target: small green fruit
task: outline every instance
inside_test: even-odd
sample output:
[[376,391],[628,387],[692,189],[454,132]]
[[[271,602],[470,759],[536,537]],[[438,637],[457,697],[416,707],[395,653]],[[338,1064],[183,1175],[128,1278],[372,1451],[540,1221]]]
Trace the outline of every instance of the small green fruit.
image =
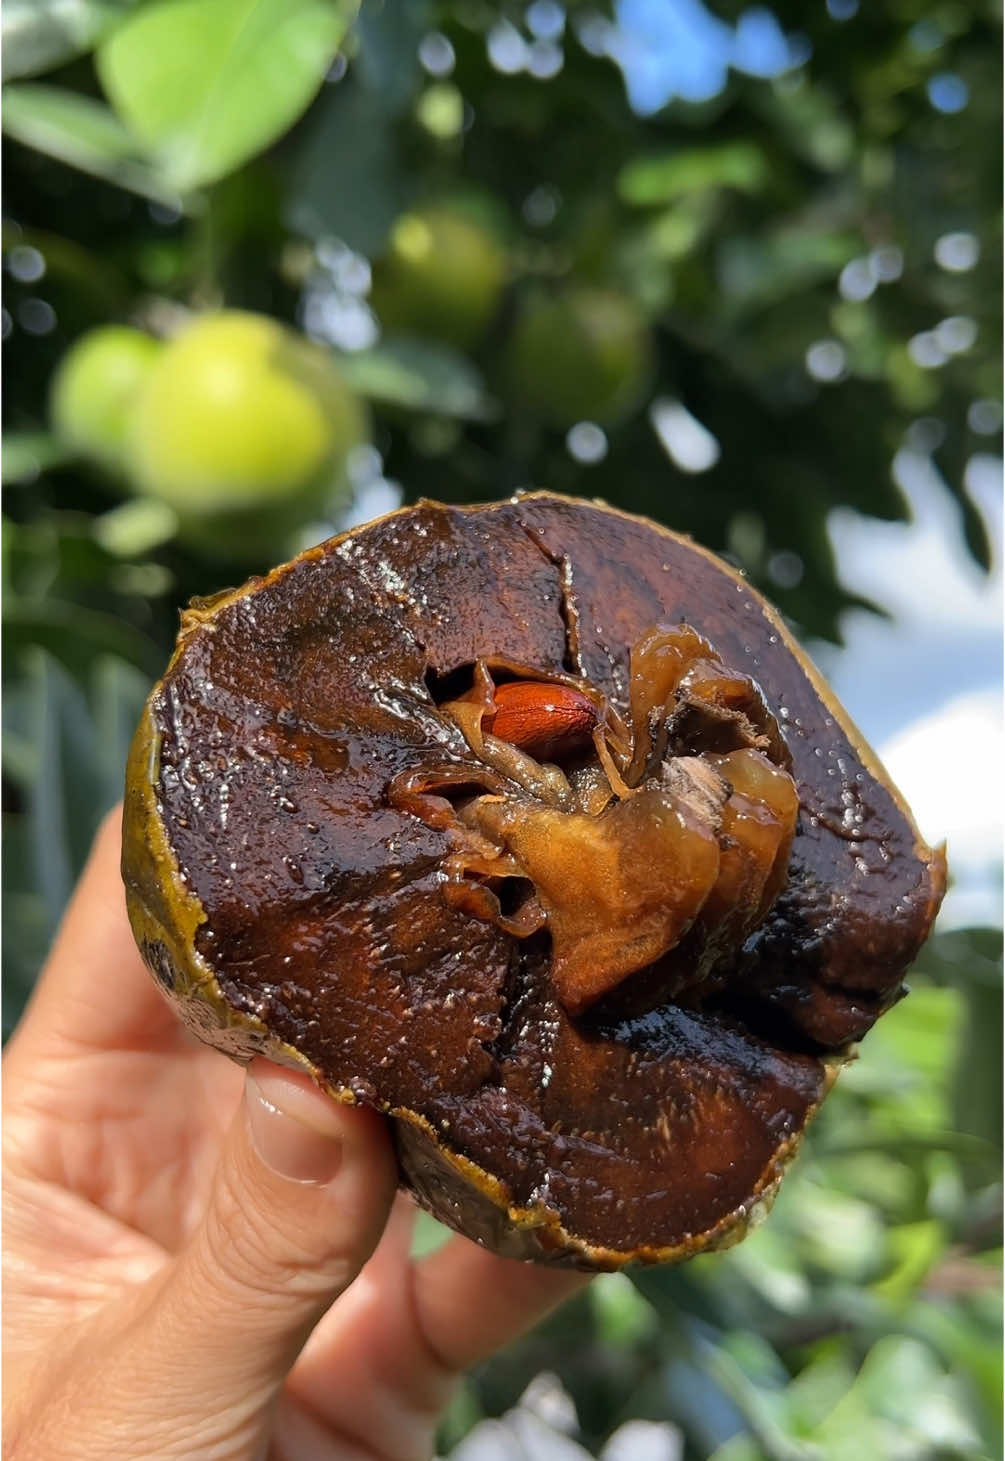
[[224,311],[200,316],[169,343],[148,378],[137,402],[130,439],[130,460],[136,488],[173,506],[190,538],[200,527],[229,535],[219,543],[220,551],[255,552],[273,536],[277,519],[289,528],[321,511],[341,477],[348,452],[367,437],[366,413],[325,352],[271,318],[237,311]]
[[506,253],[491,234],[460,214],[441,207],[406,213],[393,225],[387,253],[374,267],[371,299],[381,323],[389,330],[428,336],[466,350],[478,344],[499,308],[508,268]]
[[502,389],[514,404],[551,426],[564,430],[582,419],[603,424],[618,420],[640,401],[652,369],[652,347],[647,322],[633,300],[619,292],[572,285],[554,294],[532,293],[524,301],[506,346],[502,371]]
[[133,327],[110,325],[91,330],[78,339],[60,361],[51,384],[50,413],[55,431],[68,445],[116,476],[122,474],[135,401],[163,347],[161,342]]

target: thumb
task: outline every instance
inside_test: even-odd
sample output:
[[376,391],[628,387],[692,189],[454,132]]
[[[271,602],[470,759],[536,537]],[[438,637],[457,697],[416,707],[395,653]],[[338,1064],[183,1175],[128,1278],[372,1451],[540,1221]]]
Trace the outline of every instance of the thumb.
[[248,1070],[243,1104],[226,1139],[205,1216],[189,1242],[171,1264],[145,1318],[134,1327],[130,1348],[136,1384],[155,1386],[160,1410],[200,1419],[199,1443],[224,1445],[223,1454],[242,1454],[238,1434],[251,1441],[313,1327],[332,1302],[349,1286],[374,1249],[385,1224],[396,1187],[396,1170],[385,1122],[372,1111],[344,1106],[324,1095],[306,1078],[257,1059]]

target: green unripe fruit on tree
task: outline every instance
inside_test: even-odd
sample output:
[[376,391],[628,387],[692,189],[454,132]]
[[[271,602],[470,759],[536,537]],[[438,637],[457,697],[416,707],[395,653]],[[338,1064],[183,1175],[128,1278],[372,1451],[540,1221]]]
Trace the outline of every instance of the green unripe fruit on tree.
[[347,453],[367,437],[366,412],[325,351],[268,317],[235,310],[202,315],[168,343],[140,393],[132,423],[130,461],[135,488],[174,507],[188,538],[222,534],[218,549],[225,553],[255,553],[274,544],[278,523],[286,530],[324,510],[343,476]]
[[84,333],[60,360],[51,385],[50,412],[55,431],[66,444],[113,474],[121,476],[135,401],[163,347],[160,341],[130,326],[108,325]]
[[466,350],[480,342],[498,309],[508,270],[507,254],[491,234],[461,214],[440,207],[406,213],[398,218],[392,229],[386,254],[374,265],[371,301],[383,326],[390,331],[426,335]]
[[569,286],[553,294],[534,292],[524,300],[505,348],[502,372],[502,388],[512,402],[547,424],[563,430],[584,419],[604,424],[616,421],[639,403],[652,369],[652,344],[646,319],[632,299],[616,291],[585,286]]

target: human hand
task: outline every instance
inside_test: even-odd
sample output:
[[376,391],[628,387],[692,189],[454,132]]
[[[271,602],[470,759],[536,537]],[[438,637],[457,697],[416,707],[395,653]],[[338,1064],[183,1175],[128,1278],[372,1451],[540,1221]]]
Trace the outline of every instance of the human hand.
[[117,815],[104,824],[31,1003],[5,1055],[5,1454],[12,1461],[252,1461],[417,1461],[430,1453],[436,1422],[459,1373],[514,1337],[584,1282],[580,1276],[496,1258],[460,1236],[416,1263],[410,1257],[413,1205],[395,1192],[396,1170],[385,1122],[372,1111],[337,1105],[304,1077],[257,1059],[246,1072],[186,1034],[141,964],[128,926],[118,868],[120,831]]

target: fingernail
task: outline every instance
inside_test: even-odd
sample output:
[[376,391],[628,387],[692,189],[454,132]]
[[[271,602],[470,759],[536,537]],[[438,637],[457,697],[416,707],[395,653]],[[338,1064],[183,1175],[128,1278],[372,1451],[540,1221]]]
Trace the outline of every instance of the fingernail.
[[290,1181],[323,1186],[333,1179],[341,1165],[342,1143],[337,1129],[338,1111],[320,1092],[306,1089],[278,1074],[262,1077],[248,1073],[246,1078],[245,1103],[252,1144],[261,1160],[271,1171]]

